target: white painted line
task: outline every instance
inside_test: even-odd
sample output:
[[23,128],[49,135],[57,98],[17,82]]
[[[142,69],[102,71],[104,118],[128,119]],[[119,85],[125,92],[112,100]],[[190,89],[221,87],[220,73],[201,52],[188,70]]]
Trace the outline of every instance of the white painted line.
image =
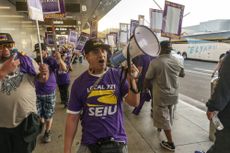
[[193,109],[195,109],[195,110],[200,112],[206,114],[206,112],[188,103],[184,101],[179,99],[179,102]]
[[201,68],[196,67],[193,69],[201,71],[208,72],[212,73],[213,71],[214,70],[209,70]]
[[182,100],[187,102],[190,103],[192,102],[192,105],[194,102],[195,106],[203,107],[206,107],[206,105],[202,102],[198,100],[194,99],[191,97],[185,95],[181,93],[179,93],[179,98],[182,99]]
[[209,76],[211,75],[208,73],[201,72],[190,70],[185,70],[185,72],[194,73],[195,74],[199,74]]

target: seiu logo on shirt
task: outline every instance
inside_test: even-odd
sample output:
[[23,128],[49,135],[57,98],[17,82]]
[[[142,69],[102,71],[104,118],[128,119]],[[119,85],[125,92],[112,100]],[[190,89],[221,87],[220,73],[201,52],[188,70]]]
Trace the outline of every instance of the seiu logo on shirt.
[[[117,111],[117,98],[114,94],[116,86],[113,84],[111,85],[99,85],[92,90],[88,96],[88,100],[87,105],[89,109],[89,116],[94,116],[99,117],[111,115],[115,114]],[[88,93],[91,89],[87,89]],[[91,86],[90,88],[92,88]]]

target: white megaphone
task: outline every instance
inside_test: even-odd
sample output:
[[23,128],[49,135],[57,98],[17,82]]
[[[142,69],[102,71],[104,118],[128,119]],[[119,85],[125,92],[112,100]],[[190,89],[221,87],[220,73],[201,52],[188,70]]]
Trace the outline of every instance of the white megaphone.
[[127,59],[127,52],[129,51],[130,58],[133,58],[139,55],[146,54],[153,57],[156,56],[158,56],[160,51],[160,47],[158,39],[154,33],[153,34],[152,30],[147,27],[143,25],[138,25],[134,30],[134,32],[128,43],[124,49],[122,51],[118,52],[111,56],[110,60],[111,64],[115,66],[119,66],[120,64],[124,65],[123,64]]

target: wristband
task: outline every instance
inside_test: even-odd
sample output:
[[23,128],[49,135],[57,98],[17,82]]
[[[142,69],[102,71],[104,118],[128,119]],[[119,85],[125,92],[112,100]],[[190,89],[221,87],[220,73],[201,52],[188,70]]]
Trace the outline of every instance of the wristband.
[[141,91],[139,91],[137,90],[139,89],[135,90],[132,85],[131,80],[130,81],[130,89],[133,93],[137,94]]

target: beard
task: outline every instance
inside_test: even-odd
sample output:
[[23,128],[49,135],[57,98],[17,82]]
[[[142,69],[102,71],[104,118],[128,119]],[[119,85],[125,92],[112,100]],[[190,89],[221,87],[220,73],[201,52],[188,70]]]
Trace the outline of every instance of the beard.
[[9,59],[10,59],[11,55],[10,54],[6,56],[1,55],[0,57],[1,63],[3,63]]
[[37,56],[35,59],[35,60],[37,63],[41,63],[41,56]]

